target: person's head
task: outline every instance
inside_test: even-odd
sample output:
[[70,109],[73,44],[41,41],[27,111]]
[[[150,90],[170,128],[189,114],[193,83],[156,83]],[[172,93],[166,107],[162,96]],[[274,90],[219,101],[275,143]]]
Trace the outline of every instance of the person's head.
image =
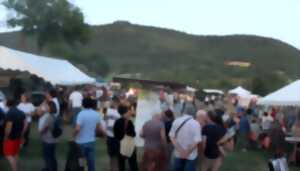
[[211,122],[215,123],[215,124],[223,126],[223,122],[221,116],[217,115],[218,114],[214,111],[209,111],[207,112],[208,116],[208,120]]
[[117,108],[117,107],[120,103],[120,99],[116,96],[113,96],[111,100],[111,107],[113,108]]
[[168,110],[164,112],[166,118],[172,120],[174,119],[174,114],[172,110],[168,109]]
[[55,89],[51,89],[47,92],[46,97],[48,101],[50,101],[54,98],[58,97],[57,96],[57,91]]
[[131,107],[125,104],[121,104],[120,106],[119,104],[118,110],[119,114],[123,117],[128,119],[132,116],[133,112],[131,110],[133,109],[129,108]]
[[56,114],[57,112],[56,106],[54,102],[53,101],[49,101],[48,104],[48,112],[51,114]]
[[267,117],[268,116],[268,112],[264,112],[263,115],[263,116]]
[[197,110],[195,106],[195,105],[190,102],[185,102],[183,109],[183,112],[181,113],[188,115],[195,116],[196,114],[196,110]]
[[206,124],[207,124],[208,118],[207,112],[204,110],[199,110],[196,115],[196,119],[200,124],[202,127]]
[[27,103],[29,98],[27,94],[23,93],[22,95],[21,93],[20,101],[23,103]]
[[87,97],[89,98],[84,98],[82,102],[82,106],[86,109],[96,109],[97,105],[96,99],[95,101],[94,99]]
[[15,103],[17,103],[15,99],[11,98],[9,98],[6,103],[6,106],[9,108],[15,107],[17,104]]

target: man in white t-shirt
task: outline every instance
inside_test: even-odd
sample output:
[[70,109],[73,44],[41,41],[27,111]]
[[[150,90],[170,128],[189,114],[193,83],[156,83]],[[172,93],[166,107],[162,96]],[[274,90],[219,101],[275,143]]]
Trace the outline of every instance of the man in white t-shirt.
[[72,115],[72,123],[75,124],[76,119],[79,112],[81,111],[82,107],[82,103],[83,97],[82,93],[77,89],[79,88],[75,88],[75,90],[70,94],[69,99],[69,105],[71,109]]
[[80,108],[82,107],[82,103],[83,97],[80,91],[76,90],[72,92],[69,97],[69,101],[72,108]]
[[200,124],[190,115],[193,115],[194,109],[190,107],[186,107],[183,112],[183,115],[174,121],[169,134],[171,141],[174,146],[175,155],[175,159],[172,171],[195,171],[196,169],[196,159],[198,155],[198,148],[197,148],[199,144],[202,140],[201,132],[201,128]]
[[28,96],[27,98],[26,94],[22,94],[21,97],[20,102],[17,107],[20,110],[25,113],[26,117],[26,119],[28,126],[24,135],[24,144],[23,144],[25,148],[28,145],[29,141],[30,130],[30,126],[32,121],[32,116],[35,111],[35,108],[33,104],[29,102],[28,101]]

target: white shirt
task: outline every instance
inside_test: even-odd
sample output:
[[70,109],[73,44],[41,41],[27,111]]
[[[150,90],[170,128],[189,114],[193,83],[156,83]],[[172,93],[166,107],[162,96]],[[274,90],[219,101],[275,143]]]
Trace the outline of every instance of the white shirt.
[[[201,128],[200,124],[190,116],[185,114],[184,115],[178,118],[174,121],[170,131],[169,135],[171,138],[175,138],[175,132],[184,121],[189,118],[192,118],[192,119],[189,120],[182,126],[177,135],[176,141],[182,148],[186,150],[192,146],[201,142],[202,140],[201,132]],[[196,147],[188,157],[187,159],[190,160],[194,160],[196,159],[198,155],[198,151]],[[175,157],[180,158],[179,152],[175,150]]]
[[273,121],[274,121],[272,117],[268,115],[269,116],[263,116],[262,119],[262,128],[263,130],[267,130],[271,128],[271,125]]
[[[50,143],[56,143],[57,141],[57,139],[53,137],[52,132],[54,122],[54,118],[49,113],[45,113],[42,117],[40,117],[38,124],[38,131],[39,131],[41,135],[41,139],[45,142]],[[48,127],[48,129],[45,133],[41,134],[41,131],[45,128],[43,127]]]
[[121,117],[117,110],[112,108],[108,108],[107,110],[107,114],[105,118],[106,118],[105,120],[106,132],[107,136],[112,137],[114,137],[113,130],[114,125],[117,119],[119,119]]
[[60,110],[60,106],[59,102],[57,98],[53,98],[52,100],[55,104],[57,110],[55,115],[53,116],[58,117],[59,116]]
[[1,101],[0,103],[0,107],[6,115],[7,111],[8,113],[8,107],[6,106],[6,102],[5,101]]
[[73,108],[78,108],[82,107],[82,102],[83,98],[82,94],[78,91],[74,91],[70,94],[69,99],[70,103],[71,102]]
[[101,90],[96,90],[96,98],[100,98],[103,94],[103,91]]
[[32,119],[32,114],[35,110],[35,108],[32,103],[28,103],[30,102],[26,103],[20,103],[17,107],[18,109],[25,113],[26,117],[26,121],[29,123],[31,123]]

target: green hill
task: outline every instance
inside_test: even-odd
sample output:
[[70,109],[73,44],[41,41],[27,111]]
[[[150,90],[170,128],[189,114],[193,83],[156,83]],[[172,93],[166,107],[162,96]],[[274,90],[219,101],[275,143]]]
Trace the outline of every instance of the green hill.
[[[256,36],[244,35],[218,36],[202,36],[192,35],[172,30],[131,24],[127,22],[116,22],[112,24],[97,26],[92,26],[92,35],[89,43],[74,50],[63,43],[51,44],[41,53],[45,55],[63,56],[76,64],[84,64],[89,71],[95,74],[104,75],[108,70],[107,66],[102,63],[109,63],[109,74],[140,73],[143,78],[174,81],[186,82],[198,87],[218,87],[223,88],[238,84],[242,84],[251,89],[251,81],[253,78],[268,79],[263,76],[276,75],[286,79],[296,79],[300,73],[299,65],[300,63],[300,51],[294,47],[286,43],[274,39]],[[13,48],[36,53],[34,38],[21,39],[20,33],[15,32],[0,34],[0,45],[4,45]],[[225,66],[225,62],[235,61],[251,63],[250,67]]]

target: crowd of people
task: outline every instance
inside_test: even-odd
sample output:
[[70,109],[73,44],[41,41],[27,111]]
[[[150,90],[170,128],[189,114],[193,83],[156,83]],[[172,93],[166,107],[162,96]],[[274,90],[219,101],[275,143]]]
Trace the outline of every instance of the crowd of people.
[[[69,151],[65,170],[79,170],[87,167],[87,171],[94,171],[96,167],[96,140],[98,136],[106,140],[107,154],[109,158],[109,171],[124,171],[128,168],[133,171],[141,170],[146,171],[194,171],[198,169],[202,171],[218,171],[221,167],[227,153],[232,151],[236,145],[243,153],[249,150],[262,149],[270,150],[275,156],[283,156],[288,155],[290,161],[296,162],[296,145],[292,150],[288,150],[285,139],[286,135],[291,132],[296,137],[300,137],[300,124],[297,120],[296,113],[291,109],[285,111],[277,108],[263,109],[256,106],[254,102],[246,107],[240,106],[237,100],[233,103],[227,98],[217,98],[213,101],[202,103],[193,98],[180,99],[175,97],[173,105],[167,103],[163,96],[160,97],[161,109],[153,111],[152,118],[144,124],[140,132],[136,132],[134,121],[137,104],[136,100],[121,93],[108,93],[104,88],[98,89],[93,88],[83,89],[75,87],[70,93],[63,93],[58,89],[51,89],[46,92],[45,99],[39,106],[35,106],[30,102],[28,93],[24,92],[17,98],[8,99],[5,106],[0,111],[0,136],[1,152],[10,165],[12,171],[17,171],[18,154],[21,148],[28,148],[30,144],[30,132],[33,120],[38,119],[38,126],[42,148],[42,155],[44,162],[44,171],[58,171],[56,148],[61,136],[64,132],[65,124],[72,128],[72,133],[69,144]],[[138,135],[144,139],[143,154],[142,158],[138,161],[138,148],[135,143],[135,139]],[[82,158],[86,162],[77,162]]]

